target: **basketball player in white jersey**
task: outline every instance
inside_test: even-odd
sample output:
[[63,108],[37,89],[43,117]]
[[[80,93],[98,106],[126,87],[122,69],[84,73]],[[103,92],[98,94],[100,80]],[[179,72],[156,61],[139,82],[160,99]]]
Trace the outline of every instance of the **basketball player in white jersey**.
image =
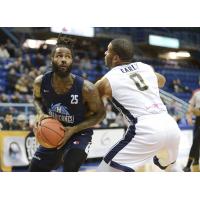
[[111,100],[114,105],[121,111],[128,120],[130,124],[122,139],[114,146],[110,150],[104,158],[97,170],[98,171],[102,171],[115,172],[119,171],[132,172],[137,170],[153,159],[154,162],[160,169],[168,171],[181,171],[181,168],[177,167],[176,162],[178,151],[180,136],[180,130],[174,119],[168,114],[165,106],[160,98],[159,91],[159,87],[163,87],[165,83],[165,77],[155,72],[152,67],[146,64],[139,62],[132,63],[131,61],[133,57],[133,45],[131,41],[119,38],[111,41],[105,54],[105,63],[111,70],[100,80],[96,84],[97,87],[102,98],[106,97]]

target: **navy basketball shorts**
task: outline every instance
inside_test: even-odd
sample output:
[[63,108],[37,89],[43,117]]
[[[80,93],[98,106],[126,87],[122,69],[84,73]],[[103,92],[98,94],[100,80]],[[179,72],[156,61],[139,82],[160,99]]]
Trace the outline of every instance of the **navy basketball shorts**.
[[91,144],[93,131],[91,130],[86,130],[74,135],[70,139],[61,149],[51,148],[45,148],[41,146],[39,146],[35,153],[31,162],[33,162],[42,168],[52,170],[57,168],[62,162],[63,157],[69,150],[74,149],[79,149],[83,151],[87,154],[89,153],[89,149]]

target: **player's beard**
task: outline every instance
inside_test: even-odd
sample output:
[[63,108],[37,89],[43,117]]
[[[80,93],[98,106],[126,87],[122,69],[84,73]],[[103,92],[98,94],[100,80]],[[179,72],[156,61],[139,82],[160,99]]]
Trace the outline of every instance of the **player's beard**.
[[62,68],[54,62],[52,62],[52,69],[55,74],[60,77],[63,78],[67,77],[70,73],[72,69],[72,64],[71,64],[64,70],[62,70]]

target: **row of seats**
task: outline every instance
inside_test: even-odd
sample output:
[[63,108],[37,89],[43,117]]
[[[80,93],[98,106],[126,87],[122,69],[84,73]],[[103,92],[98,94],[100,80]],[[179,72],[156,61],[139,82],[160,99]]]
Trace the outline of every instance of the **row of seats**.
[[155,67],[156,71],[164,75],[165,76],[167,81],[164,90],[165,90],[171,93],[181,99],[187,102],[190,99],[191,95],[190,93],[175,93],[172,89],[171,87],[172,81],[176,79],[180,79],[182,85],[186,86],[192,91],[198,88],[199,86],[200,74],[200,70],[192,69],[175,69],[169,68]]
[[[198,83],[200,75],[200,71],[199,70],[189,69],[180,69],[164,68],[156,65],[155,69],[158,73],[159,72],[165,76],[167,80],[166,85],[164,89],[169,92],[173,92],[171,88],[170,89],[170,85],[174,79],[180,79],[182,84],[189,87],[192,91],[193,90],[199,87]],[[108,70],[105,66],[103,60],[97,60],[93,59],[92,61],[91,59],[92,69],[84,70],[80,70],[77,65],[77,67],[73,68],[72,73],[82,76],[84,73],[87,74],[87,79],[88,79],[92,82],[94,82],[104,75]],[[3,91],[7,90],[6,89],[7,81],[7,77],[8,71],[9,70],[5,69],[5,64],[6,65],[14,60],[12,59],[3,59],[5,60],[0,60],[0,88],[3,88]],[[190,95],[186,93],[181,93],[179,94],[175,94],[175,95],[184,100],[188,99]],[[99,66],[99,71],[95,70],[97,66]]]

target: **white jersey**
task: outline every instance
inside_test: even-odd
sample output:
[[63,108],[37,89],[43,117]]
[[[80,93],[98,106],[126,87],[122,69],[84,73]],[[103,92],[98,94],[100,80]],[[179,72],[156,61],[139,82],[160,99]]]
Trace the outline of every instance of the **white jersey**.
[[109,71],[105,76],[108,80],[111,86],[112,92],[112,102],[126,115],[130,122],[130,125],[123,137],[111,149],[105,156],[97,171],[125,171],[129,172],[138,170],[138,168],[149,162],[153,159],[155,164],[162,169],[167,169],[169,165],[173,164],[176,161],[178,153],[178,149],[181,132],[175,120],[168,114],[165,106],[160,98],[157,78],[152,67],[146,64],[139,62],[118,66]]
[[130,114],[135,118],[146,115],[157,114],[163,113],[168,111],[167,110],[160,97],[157,78],[152,67],[149,65],[140,62],[136,62],[125,65],[118,66],[110,70],[104,77],[107,78],[110,84],[112,91],[113,102],[122,112],[124,114],[130,119]]

